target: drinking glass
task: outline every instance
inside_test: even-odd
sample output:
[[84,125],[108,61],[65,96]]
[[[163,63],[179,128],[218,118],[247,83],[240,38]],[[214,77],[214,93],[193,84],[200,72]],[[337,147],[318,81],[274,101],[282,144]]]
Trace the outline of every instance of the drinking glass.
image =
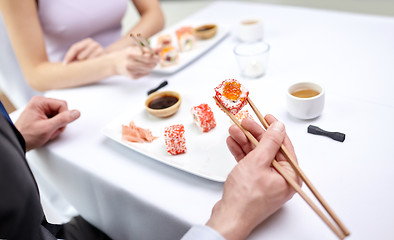
[[266,72],[268,63],[268,57],[270,49],[270,45],[262,41],[257,42],[249,43],[240,43],[234,47],[234,53],[241,71],[242,75],[248,78],[258,78],[264,76]]

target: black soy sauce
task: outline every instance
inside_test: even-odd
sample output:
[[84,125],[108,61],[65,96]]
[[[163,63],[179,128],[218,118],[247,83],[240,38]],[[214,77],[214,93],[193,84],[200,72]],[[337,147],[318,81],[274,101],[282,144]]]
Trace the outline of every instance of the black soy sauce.
[[149,108],[154,109],[162,109],[167,108],[175,104],[179,100],[177,97],[171,96],[164,96],[157,98],[151,101],[148,105]]
[[203,26],[196,29],[196,31],[201,32],[209,30],[215,27],[213,25],[209,25],[207,26]]

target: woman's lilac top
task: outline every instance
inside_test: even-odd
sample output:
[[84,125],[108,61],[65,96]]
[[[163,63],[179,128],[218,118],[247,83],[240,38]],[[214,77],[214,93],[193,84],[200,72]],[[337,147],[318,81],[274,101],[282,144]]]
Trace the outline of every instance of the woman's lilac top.
[[128,0],[42,0],[38,0],[38,12],[39,18],[43,31],[45,39],[47,53],[50,61],[62,61],[68,49],[75,43],[86,38],[92,38],[104,47],[109,45],[120,38],[121,34],[121,21],[126,11]]

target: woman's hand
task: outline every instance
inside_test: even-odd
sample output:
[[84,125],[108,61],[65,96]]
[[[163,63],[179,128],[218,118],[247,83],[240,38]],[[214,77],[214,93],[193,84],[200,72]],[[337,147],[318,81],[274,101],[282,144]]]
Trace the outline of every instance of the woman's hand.
[[94,40],[90,38],[86,38],[72,45],[67,52],[63,60],[63,64],[65,65],[73,61],[81,61],[85,60],[103,55],[104,51],[103,47],[97,42]]
[[135,46],[133,47],[127,47],[126,49],[117,51],[109,54],[114,58],[115,70],[117,74],[126,76],[131,78],[136,79],[149,74],[152,70],[159,62],[159,56],[155,54],[152,54],[148,52],[141,53],[141,50]]

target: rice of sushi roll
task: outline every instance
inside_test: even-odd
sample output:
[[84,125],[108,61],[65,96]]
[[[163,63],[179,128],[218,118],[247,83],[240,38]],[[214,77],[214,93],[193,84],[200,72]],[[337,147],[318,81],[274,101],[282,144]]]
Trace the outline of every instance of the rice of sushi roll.
[[252,120],[253,120],[253,116],[250,114],[248,110],[242,110],[238,112],[235,116],[236,119],[240,122],[242,122],[243,119],[248,118]]
[[179,48],[181,52],[185,52],[194,49],[196,42],[195,36],[194,35],[194,31],[192,27],[188,26],[178,29],[176,32],[177,39]]
[[178,125],[174,125],[167,127],[165,127],[164,134],[165,139],[165,143],[167,150],[167,152],[173,155],[182,154],[180,153],[185,153],[187,149],[186,146],[185,133],[184,126],[181,124],[176,124]]
[[247,100],[249,92],[244,86],[235,79],[227,79],[224,81],[215,88],[215,98],[228,110],[233,114],[235,115],[236,114],[247,104]]
[[216,126],[216,122],[214,118],[214,115],[211,109],[208,104],[203,103],[197,106],[192,107],[191,111],[194,117],[194,121],[198,127],[203,131],[201,132],[207,132],[214,128]]
[[157,44],[157,48],[164,48],[170,46],[172,46],[172,39],[171,35],[167,34],[163,34],[165,35],[161,35],[158,37]]
[[164,47],[160,52],[160,63],[162,67],[164,67],[174,65],[178,63],[178,58],[179,60],[178,54],[178,50],[176,49],[172,46],[166,46],[168,47]]

